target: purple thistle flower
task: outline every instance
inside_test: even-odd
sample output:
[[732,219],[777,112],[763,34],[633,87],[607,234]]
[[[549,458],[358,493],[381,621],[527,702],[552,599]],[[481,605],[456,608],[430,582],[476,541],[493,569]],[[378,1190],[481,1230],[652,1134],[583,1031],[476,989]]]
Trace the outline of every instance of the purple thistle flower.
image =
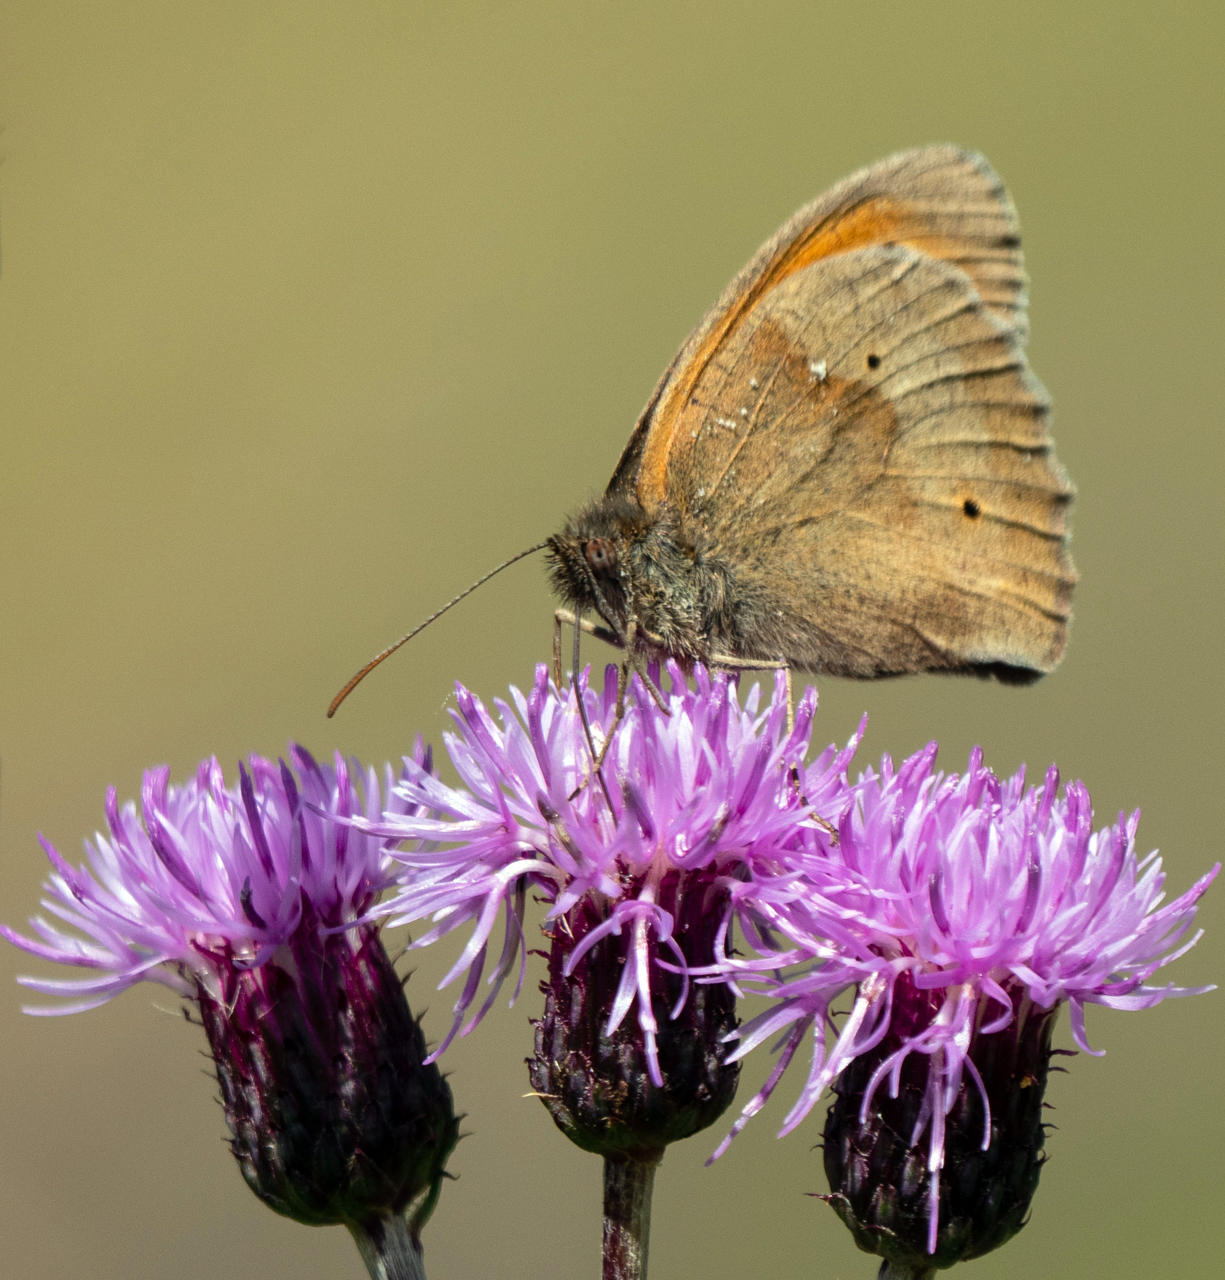
[[[740,1067],[726,1061],[726,1041],[736,1026],[735,993],[714,968],[726,955],[733,883],[796,842],[830,840],[828,822],[846,803],[845,765],[855,750],[828,751],[810,767],[803,764],[817,698],[809,689],[789,732],[786,680],[781,674],[764,709],[756,686],[741,706],[733,679],[696,668],[694,692],[674,665],[661,708],[637,675],[628,685],[624,720],[616,720],[616,669],[607,670],[603,696],[590,689],[585,675],[559,691],[542,665],[528,697],[512,689],[512,706],[499,702],[494,716],[462,686],[447,747],[463,785],[452,789],[409,761],[395,793],[410,811],[362,828],[409,845],[396,855],[404,865],[400,891],[387,907],[398,922],[434,921],[417,945],[426,945],[467,924],[472,927],[462,954],[441,985],[466,974],[448,1041],[479,1023],[519,958],[518,997],[526,959],[522,917],[529,887],[547,901],[548,974],[528,1077],[558,1126],[579,1147],[604,1156],[604,1275],[645,1275],[653,1179],[666,1146],[713,1124],[734,1098]],[[492,934],[500,914],[505,922],[501,954],[492,968],[489,997],[465,1025],[485,969]],[[711,970],[706,982],[690,984],[693,969]],[[593,757],[608,746],[598,778]]]
[[[653,993],[662,972],[674,976],[714,960],[715,938],[723,942],[730,913],[712,896],[704,911],[721,926],[710,930],[708,955],[687,957],[678,943],[676,911],[663,902],[679,878],[726,894],[731,882],[803,839],[816,846],[829,842],[827,823],[847,804],[845,769],[859,738],[840,754],[831,747],[809,766],[803,764],[817,702],[810,688],[797,706],[794,729],[788,733],[785,679],[780,673],[769,705],[760,709],[760,687],[754,686],[741,707],[733,679],[697,668],[694,692],[670,663],[671,690],[661,711],[638,678],[630,681],[626,714],[602,767],[609,797],[593,780],[592,759],[572,685],[558,691],[542,663],[528,697],[511,688],[512,706],[497,700],[497,718],[468,690],[457,685],[456,731],[444,739],[463,786],[451,788],[410,760],[395,791],[406,811],[356,826],[388,840],[425,842],[393,854],[405,867],[399,893],[384,906],[398,925],[432,917],[436,925],[413,945],[424,946],[471,922],[466,948],[440,985],[467,974],[450,1033],[436,1054],[458,1033],[479,988],[498,915],[505,916],[503,949],[488,981],[492,992],[462,1033],[481,1021],[519,957],[519,995],[526,953],[522,924],[525,893],[530,885],[550,904],[548,923],[559,922],[582,903],[598,903],[598,917],[567,950],[563,970],[569,976],[591,948],[607,937],[622,939],[625,960],[605,1028],[610,1036],[635,1009],[652,1082],[662,1084]],[[614,722],[616,681],[609,667],[603,695],[579,682],[596,749],[600,751]],[[675,1015],[688,997],[684,984]]]
[[[1120,1009],[1148,1008],[1166,998],[1211,990],[1149,984],[1154,973],[1194,945],[1200,935],[1187,936],[1199,899],[1219,870],[1219,863],[1180,897],[1162,906],[1164,877],[1157,855],[1136,856],[1138,812],[1094,833],[1089,792],[1078,782],[1058,793],[1058,773],[1049,769],[1042,787],[1025,788],[1024,769],[1005,783],[984,767],[977,748],[963,776],[934,773],[934,742],[895,770],[889,760],[861,777],[839,819],[837,843],[808,844],[785,852],[773,869],[755,865],[751,882],[736,885],[732,895],[758,956],[724,963],[725,971],[755,978],[776,1003],[737,1031],[737,1060],[768,1038],[784,1036],[780,1061],[718,1152],[766,1101],[798,1048],[811,1039],[812,1059],[800,1097],[784,1120],[782,1134],[795,1128],[835,1080],[839,1094],[826,1131],[826,1163],[835,1191],[832,1201],[862,1246],[921,1272],[987,1251],[1020,1229],[1041,1163],[1040,1100],[1049,1057],[1051,1016],[1061,1002],[1069,1005],[1075,1042],[1088,1053],[1083,1010],[1088,1002]],[[951,1142],[960,1153],[971,1113],[977,1152],[1011,1141],[1028,1145],[1030,1164],[1004,1213],[995,1185],[989,1224],[971,1222],[968,1201],[992,1197],[980,1187],[941,1188],[941,1172]],[[926,1200],[922,1235],[907,1255],[898,1239],[908,1217],[897,1183]],[[845,992],[854,991],[853,1006],[827,1049],[832,1004]],[[1036,1084],[1024,1109],[1012,1107],[1018,1081]],[[892,1187],[866,1184],[888,1166],[896,1176]],[[882,1124],[882,1092],[902,1101]],[[883,1151],[884,1131],[898,1134],[897,1150]],[[913,1156],[927,1133],[925,1169]],[[1008,1132],[1010,1107],[1026,1135]]]
[[115,788],[107,790],[106,809],[109,832],[85,843],[90,865],[73,868],[46,839],[38,837],[52,865],[43,907],[78,932],[68,932],[40,916],[30,921],[41,942],[0,925],[0,936],[38,957],[92,971],[96,976],[66,980],[22,977],[21,984],[46,994],[76,998],[56,1005],[27,1008],[31,1014],[64,1014],[96,1007],[139,981],[156,981],[193,1000],[201,989],[217,1000],[230,968],[257,969],[295,935],[308,908],[318,929],[340,928],[364,918],[390,880],[390,863],[376,839],[328,820],[333,817],[374,817],[382,810],[381,794],[392,800],[390,771],[382,789],[372,769],[355,788],[346,763],[337,756],[335,769],[320,766],[302,747],[290,748],[297,776],[284,765],[252,756],[249,771],[240,764],[240,786],[228,789],[216,758],[201,762],[195,777],[183,786],[170,786],[168,766],[145,772],[139,816],[132,802],[119,809]]
[[[141,980],[160,982],[197,1005],[212,1050],[234,1154],[251,1189],[276,1211],[310,1224],[345,1223],[365,1254],[417,1252],[416,1234],[432,1207],[457,1130],[449,1089],[435,1067],[424,1065],[426,1045],[370,914],[394,867],[378,839],[348,825],[353,818],[374,819],[393,799],[390,769],[382,785],[373,769],[353,776],[341,757],[328,768],[294,745],[289,766],[254,757],[229,789],[216,759],[205,760],[188,784],[172,787],[165,766],[145,773],[140,815],[132,803],[120,809],[114,787],[107,794],[108,833],[86,843],[89,864],[75,869],[44,839],[53,868],[43,905],[63,926],[36,916],[33,939],[2,926],[0,935],[31,954],[90,971],[80,979],[21,978],[23,985],[69,1001],[35,1013],[63,1013],[93,1008]],[[414,766],[428,776],[430,758],[418,745]],[[418,1205],[411,1225],[399,1216],[414,1202]]]

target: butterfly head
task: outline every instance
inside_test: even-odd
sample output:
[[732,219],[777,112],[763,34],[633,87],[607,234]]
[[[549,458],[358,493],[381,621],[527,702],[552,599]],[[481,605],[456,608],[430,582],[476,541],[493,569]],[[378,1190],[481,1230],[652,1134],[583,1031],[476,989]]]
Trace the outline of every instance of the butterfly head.
[[556,593],[577,611],[594,610],[617,632],[623,633],[629,606],[629,575],[632,545],[641,538],[649,523],[647,515],[636,502],[617,496],[605,496],[570,517],[561,532],[548,540],[551,579]]

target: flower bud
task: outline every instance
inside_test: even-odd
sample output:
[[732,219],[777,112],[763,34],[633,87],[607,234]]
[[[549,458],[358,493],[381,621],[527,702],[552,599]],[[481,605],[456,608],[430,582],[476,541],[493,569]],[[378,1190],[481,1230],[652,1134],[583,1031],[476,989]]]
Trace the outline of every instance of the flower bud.
[[[826,1197],[862,1249],[918,1275],[981,1256],[1005,1243],[1024,1226],[1045,1157],[1042,1113],[1056,1009],[1042,1010],[1023,993],[1014,993],[1015,1018],[1003,1029],[990,1035],[972,1031],[965,1065],[956,1097],[943,1122],[943,1153],[934,1170],[929,1140],[914,1141],[934,1107],[939,1110],[943,1080],[935,1056],[913,1051],[902,1059],[896,1094],[880,1070],[938,1016],[946,992],[917,990],[907,974],[897,981],[890,1030],[874,1049],[856,1058],[837,1079],[824,1130],[824,1164],[832,1194]],[[934,1246],[932,1238],[933,1181],[936,1188]],[[984,1093],[991,1113],[985,1115]]]
[[213,1054],[233,1153],[249,1186],[264,1203],[282,1214],[309,1225],[360,1223],[400,1215],[417,1201],[415,1225],[420,1225],[432,1209],[457,1132],[450,1090],[436,1066],[422,1064],[427,1052],[422,1030],[411,1014],[401,983],[374,927],[368,925],[327,937],[308,927],[295,932],[281,955],[257,969],[219,966],[229,979],[221,1000],[202,992],[198,1005]]
[[[592,898],[584,898],[551,926],[548,981],[540,985],[545,997],[545,1015],[535,1021],[535,1056],[529,1060],[529,1079],[560,1129],[581,1148],[602,1155],[646,1161],[657,1159],[667,1145],[690,1136],[712,1124],[730,1106],[738,1083],[739,1065],[725,1063],[725,1036],[737,1026],[734,994],[725,983],[694,984],[655,965],[659,944],[653,933],[631,927],[628,938],[605,933],[571,965],[570,958],[593,930],[605,923],[605,913]],[[693,965],[709,962],[726,904],[713,895],[709,876],[670,872],[660,887],[660,906],[675,915],[674,941]],[[608,1029],[619,1003],[626,1004],[627,948],[644,945],[649,957],[643,972],[652,972],[650,1018],[620,1018]],[[657,1057],[658,1080],[653,1079],[651,1056]],[[655,1054],[648,1053],[648,1036]]]

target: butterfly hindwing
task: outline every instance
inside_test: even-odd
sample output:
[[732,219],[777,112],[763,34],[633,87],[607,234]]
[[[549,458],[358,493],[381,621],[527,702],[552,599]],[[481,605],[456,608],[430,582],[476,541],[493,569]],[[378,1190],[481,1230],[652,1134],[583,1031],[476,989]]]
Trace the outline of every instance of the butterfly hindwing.
[[876,248],[835,255],[790,276],[760,302],[706,365],[680,417],[669,468],[670,501],[708,532],[711,547],[767,604],[787,630],[786,654],[796,665],[855,675],[996,663],[1039,670],[1052,667],[1063,647],[1074,575],[1064,546],[1070,487],[1052,453],[1046,394],[1029,371],[1016,334],[984,304],[964,273],[910,249]]

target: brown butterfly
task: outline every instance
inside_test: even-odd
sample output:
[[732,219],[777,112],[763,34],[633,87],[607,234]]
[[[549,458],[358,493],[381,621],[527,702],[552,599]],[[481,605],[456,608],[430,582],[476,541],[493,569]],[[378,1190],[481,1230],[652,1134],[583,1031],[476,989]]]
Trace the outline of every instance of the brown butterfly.
[[604,496],[572,517],[548,544],[554,588],[578,617],[592,609],[606,626],[586,627],[641,657],[741,666],[779,666],[865,678],[920,671],[974,672],[1024,684],[1053,669],[1064,652],[1075,574],[1067,550],[1067,510],[1074,491],[1052,450],[1048,396],[1025,362],[1025,285],[1016,212],[1000,180],[981,156],[946,145],[907,151],[854,174],[793,216],[739,273],[681,348],[641,415]]
[[[568,606],[556,618],[575,625],[575,670],[580,627],[626,649],[626,667],[662,657],[741,668],[781,667],[867,678],[919,671],[973,672],[1025,684],[1054,668],[1064,649],[1076,574],[1067,551],[1067,512],[1074,491],[1052,450],[1049,397],[1025,362],[1025,284],[1016,212],[1001,182],[982,156],[943,145],[903,152],[855,174],[797,213],[749,262],[695,329],[663,376],[631,436],[605,495],[568,520],[563,532],[505,562],[548,548],[554,587]],[[329,716],[367,671],[486,580],[488,574],[363,668],[334,700]],[[560,629],[553,644],[560,682]]]

